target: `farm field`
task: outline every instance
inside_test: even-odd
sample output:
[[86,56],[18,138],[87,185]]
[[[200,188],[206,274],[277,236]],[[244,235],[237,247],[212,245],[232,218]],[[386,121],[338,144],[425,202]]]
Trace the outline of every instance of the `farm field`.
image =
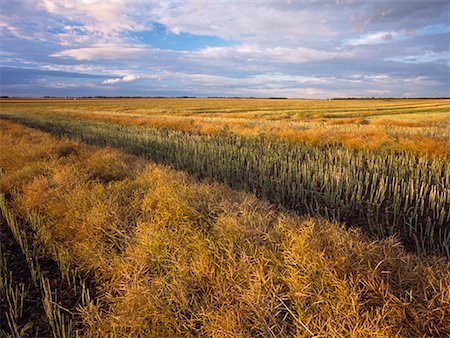
[[[334,100],[191,99],[41,99],[0,100],[0,181],[2,228],[0,279],[3,333],[40,332],[46,335],[104,337],[145,336],[319,336],[450,336],[450,99]],[[29,311],[37,299],[41,308]]]
[[262,135],[297,142],[307,142],[315,144],[340,143],[353,148],[363,147],[373,149],[385,148],[404,149],[441,156],[450,156],[450,128],[449,115],[450,99],[321,100],[245,99],[89,99],[79,100],[61,99],[25,100],[0,100],[3,113],[33,113],[64,116],[115,123],[125,123],[173,129],[210,135],[228,133],[244,136],[253,136]]

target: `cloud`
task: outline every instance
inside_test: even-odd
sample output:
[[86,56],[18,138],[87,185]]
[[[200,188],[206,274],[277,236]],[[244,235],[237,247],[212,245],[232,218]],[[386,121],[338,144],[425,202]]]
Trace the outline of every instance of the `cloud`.
[[135,57],[141,55],[145,52],[151,51],[152,49],[145,46],[122,45],[108,44],[97,44],[87,47],[71,49],[67,49],[56,53],[50,54],[51,57],[67,57],[79,60],[113,60],[122,59],[130,57]]
[[310,28],[314,26],[314,33],[315,37],[327,38],[336,37],[338,33],[334,26],[337,24],[337,18],[332,13],[332,8],[323,2],[315,4],[311,2],[299,4],[294,3],[260,2],[251,1],[241,2],[208,2],[188,1],[184,2],[174,1],[166,1],[154,6],[151,11],[151,16],[153,20],[166,26],[171,32],[178,33],[183,32],[200,35],[209,35],[246,42],[273,44],[273,43],[290,45],[301,40],[306,43],[310,36]]
[[220,1],[214,2],[184,1],[168,0],[154,5],[149,11],[149,15],[153,20],[166,26],[173,32],[177,33],[184,32],[192,34],[211,35],[253,44],[263,43],[267,46],[295,46],[314,47],[320,42],[344,39],[354,35],[355,31],[362,33],[373,31],[401,31],[407,29],[411,31],[440,22],[448,25],[448,13],[450,5],[444,0],[424,0],[396,1],[387,0],[367,1],[300,1],[279,2],[263,1],[227,2]]
[[430,51],[420,55],[409,55],[401,57],[388,57],[384,59],[387,61],[392,61],[404,63],[408,63],[417,64],[424,63],[437,62],[450,65],[450,55],[448,51],[444,52],[434,52]]
[[241,46],[223,47],[210,47],[191,53],[191,56],[196,58],[211,59],[226,60],[231,58],[240,60],[239,63],[243,60],[250,61],[258,60],[271,61],[277,63],[300,63],[312,61],[317,61],[328,60],[339,57],[348,57],[352,54],[344,51],[334,51],[316,50],[302,47],[292,48],[281,47],[267,48],[255,45],[239,45]]
[[102,81],[102,84],[112,85],[114,84],[132,82],[138,80],[161,80],[161,78],[165,75],[161,74],[143,74],[141,75],[129,74],[121,77],[113,78]]
[[64,90],[70,90],[74,93],[79,92],[87,88],[95,88],[95,83],[104,78],[103,76],[92,74],[87,74],[72,72],[50,70],[46,70],[31,68],[5,67],[0,67],[0,91],[2,95],[19,96],[53,95],[57,92],[64,96]]
[[141,31],[149,28],[144,22],[140,22],[132,12],[128,2],[123,0],[105,1],[91,1],[87,0],[79,1],[72,1],[68,0],[64,1],[56,0],[42,0],[38,2],[37,7],[53,15],[67,18],[74,24],[64,25],[63,32],[57,35],[62,41],[62,43],[73,42],[97,41],[108,42],[121,40],[120,33],[127,31]]
[[[409,93],[437,96],[448,95],[450,71],[448,67],[449,24],[448,19],[450,8],[448,1],[430,0],[390,1],[386,0],[368,1],[352,0],[224,1],[169,0],[165,1],[89,0],[16,0],[2,2],[0,21],[1,47],[0,58],[2,65],[11,69],[1,73],[10,82],[2,84],[2,91],[15,92],[26,94],[43,92],[38,87],[53,89],[59,94],[94,93],[101,95],[169,95],[296,96],[315,97],[377,95],[402,95]],[[197,43],[194,51],[190,45],[193,40]]]
[[353,46],[368,45],[384,43],[389,42],[395,39],[400,36],[400,34],[396,32],[378,32],[374,33],[366,34],[357,38],[355,38],[347,40],[346,44]]
[[390,27],[395,30],[408,29],[412,30],[431,25],[440,22],[448,24],[448,15],[450,4],[448,1],[438,0],[430,0],[426,1],[420,0],[398,1],[383,0],[371,1],[364,4],[364,10],[359,11],[352,15],[352,22],[358,30],[372,29],[380,27]]
[[[404,96],[407,92],[411,96],[426,92],[430,95],[436,95],[436,90],[442,86],[441,82],[429,76],[417,76],[382,74],[355,74],[351,76],[331,76],[293,75],[288,72],[284,73],[263,73],[255,75],[243,76],[208,75],[201,73],[171,72],[163,71],[158,74],[132,74],[106,79],[99,83],[95,78],[90,79],[84,74],[70,74],[54,72],[43,73],[37,70],[10,69],[6,77],[2,72],[2,79],[11,79],[2,83],[2,95],[18,94],[27,95],[85,95],[89,96],[104,95],[134,96],[138,95],[149,96],[185,95],[196,96],[256,96],[261,97],[274,96],[314,98],[356,96]],[[159,79],[158,83],[145,79]]]
[[96,79],[103,77],[98,75],[92,74],[86,74],[75,72],[60,71],[50,70],[46,70],[31,68],[5,67],[0,67],[0,79],[2,84],[13,83],[22,83],[25,81],[32,82],[39,78],[53,77],[71,79]]
[[134,75],[128,75],[121,78],[117,78],[109,79],[102,81],[103,84],[109,84],[107,85],[115,84],[123,82],[129,82],[138,80],[141,77]]

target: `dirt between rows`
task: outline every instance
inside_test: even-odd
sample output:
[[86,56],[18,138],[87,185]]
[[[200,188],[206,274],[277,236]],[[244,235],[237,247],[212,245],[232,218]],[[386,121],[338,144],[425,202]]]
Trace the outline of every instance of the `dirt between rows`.
[[[44,310],[41,290],[34,283],[26,259],[14,237],[11,231],[4,220],[0,218],[0,240],[1,248],[6,259],[7,267],[8,271],[12,276],[14,286],[24,285],[25,293],[22,317],[16,321],[19,331],[25,327],[27,327],[22,337],[53,337],[52,331]],[[69,285],[59,270],[56,262],[52,259],[45,257],[39,257],[38,260],[42,276],[48,278],[53,294],[53,299],[57,298],[57,303],[63,308],[68,310],[72,313],[73,331],[82,330],[82,322],[80,317],[77,313],[77,309],[80,303],[81,297],[81,290],[74,291]],[[10,330],[7,320],[6,315],[8,305],[5,298],[1,297],[0,302],[0,337],[5,334],[7,337],[14,336]],[[64,310],[60,310],[67,315],[70,314]]]

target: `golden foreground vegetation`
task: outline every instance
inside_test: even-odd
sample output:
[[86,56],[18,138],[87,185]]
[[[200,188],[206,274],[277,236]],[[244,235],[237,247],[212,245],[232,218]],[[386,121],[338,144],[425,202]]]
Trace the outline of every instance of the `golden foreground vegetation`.
[[[403,149],[398,139],[391,146],[379,138],[380,148],[371,149],[368,139],[360,139],[353,148],[334,142],[322,144],[307,142],[294,142],[262,133],[242,136],[226,130],[219,133],[204,133],[160,125],[137,125],[133,123],[112,123],[108,119],[98,121],[88,112],[98,110],[109,104],[109,100],[89,100],[67,105],[80,112],[81,119],[74,112],[68,115],[57,112],[64,107],[51,108],[38,100],[30,107],[22,106],[22,111],[7,104],[0,117],[51,133],[58,136],[74,138],[90,144],[117,148],[160,164],[168,164],[202,179],[212,179],[234,189],[254,193],[260,198],[302,215],[319,216],[349,226],[358,226],[373,238],[383,238],[395,234],[407,249],[423,255],[435,254],[450,257],[450,163],[437,146],[431,148],[436,156],[431,156],[426,147],[421,147],[426,153]],[[439,126],[437,132],[431,125],[418,130],[411,127],[398,127],[404,133],[438,133],[439,137],[433,136],[434,143],[446,144],[450,141]],[[143,104],[158,103],[159,99],[130,101],[130,107],[139,102]],[[179,104],[183,99],[161,100],[161,106],[168,103]],[[225,104],[226,100],[200,100],[200,102]],[[119,105],[123,110],[127,101],[112,100],[113,104]],[[373,110],[381,109],[377,105],[386,101],[373,100]],[[350,124],[346,128],[357,134],[358,127]],[[328,131],[325,125],[318,130],[325,135]],[[166,117],[171,119],[178,114],[176,110]],[[440,112],[443,122],[448,114]],[[191,99],[185,102],[188,111]],[[415,113],[427,117],[427,112]],[[342,104],[337,102],[335,110]],[[60,104],[51,99],[50,103]],[[243,100],[243,106],[249,103]],[[268,122],[270,127],[274,122]]]
[[297,100],[253,99],[173,99],[156,98],[152,99],[46,99],[39,100],[13,99],[0,100],[2,114],[35,114],[55,116],[66,116],[81,119],[173,129],[209,135],[232,134],[243,136],[262,136],[297,142],[305,142],[317,145],[336,143],[354,148],[407,150],[446,158],[450,158],[450,99],[392,99],[360,100]]
[[[62,139],[6,121],[0,121],[1,212],[3,216],[0,285],[3,302],[2,334],[32,332],[38,326],[25,316],[19,304],[27,304],[32,287],[39,290],[42,309],[49,326],[48,331],[55,337],[71,336],[106,337],[143,337],[210,336],[225,337],[270,336],[331,337],[450,336],[450,264],[447,258],[407,253],[395,238],[374,241],[367,239],[358,228],[346,230],[341,225],[316,218],[302,217],[282,211],[250,194],[235,191],[213,182],[201,182],[183,173],[110,148],[88,146],[74,140]],[[33,285],[15,284],[11,247],[3,246],[7,232],[18,243],[33,280]]]

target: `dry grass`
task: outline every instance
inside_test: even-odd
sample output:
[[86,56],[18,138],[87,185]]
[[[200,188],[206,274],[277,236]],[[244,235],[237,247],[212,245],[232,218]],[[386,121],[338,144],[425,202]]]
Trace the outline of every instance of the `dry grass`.
[[158,98],[154,99],[81,99],[77,100],[57,99],[0,99],[0,104],[5,107],[20,105],[32,110],[37,110],[44,106],[51,112],[63,110],[70,112],[76,112],[82,109],[95,108],[90,112],[125,113],[136,113],[146,115],[152,115],[170,112],[172,114],[180,116],[187,116],[191,115],[237,117],[250,116],[270,119],[279,117],[281,113],[285,118],[290,115],[291,119],[300,118],[317,118],[324,117],[329,118],[370,116],[370,118],[405,114],[424,111],[431,112],[448,112],[450,99],[425,99],[363,100],[281,100],[259,99],[217,99],[195,98],[189,99],[167,98]]
[[[305,142],[319,145],[335,143],[358,149],[366,148],[375,150],[385,148],[404,150],[441,157],[450,157],[450,138],[409,134],[399,135],[397,129],[392,134],[389,129],[385,129],[385,120],[373,124],[373,126],[383,126],[379,128],[360,128],[352,130],[335,129],[316,124],[317,120],[306,129],[300,129],[295,125],[278,124],[276,125],[255,123],[251,121],[228,121],[227,119],[210,121],[197,118],[169,117],[139,117],[96,115],[73,114],[69,116],[87,120],[121,124],[127,124],[160,128],[164,128],[208,135],[218,135],[222,133],[232,133],[240,136],[251,137],[264,136],[296,142]],[[347,119],[330,119],[325,122],[331,126],[350,126],[354,125],[363,126],[368,124],[367,120],[355,118]],[[425,128],[423,123],[410,123],[398,121],[389,124],[389,126],[416,127]],[[55,115],[66,115],[64,114],[51,114]]]
[[326,119],[323,121],[332,125],[354,124],[361,125],[367,124],[370,122],[366,119],[362,118],[335,118],[331,119]]
[[91,274],[97,286],[97,300],[81,309],[86,335],[96,337],[134,337],[215,336],[219,337],[258,336],[377,337],[400,336],[445,336],[450,334],[450,263],[444,258],[422,258],[405,252],[396,240],[369,241],[357,230],[345,230],[338,225],[316,219],[306,219],[280,212],[251,195],[230,190],[218,184],[199,182],[184,174],[111,149],[84,146],[75,141],[63,140],[7,122],[0,121],[0,144],[9,151],[0,151],[0,166],[4,172],[0,179],[0,190],[9,196],[11,208],[21,217],[26,219],[30,213],[37,213],[42,220],[42,229],[35,235],[37,240],[56,246],[59,260],[72,263],[86,274]]
[[190,132],[211,135],[223,133],[232,133],[242,136],[252,137],[262,135],[298,142],[307,142],[315,144],[338,143],[350,147],[375,149],[392,148],[411,151],[441,157],[450,157],[450,101],[446,99],[412,100],[284,100],[233,99],[106,99],[96,100],[0,100],[3,113],[31,113],[68,116],[85,119],[113,123],[121,123],[180,130]]

